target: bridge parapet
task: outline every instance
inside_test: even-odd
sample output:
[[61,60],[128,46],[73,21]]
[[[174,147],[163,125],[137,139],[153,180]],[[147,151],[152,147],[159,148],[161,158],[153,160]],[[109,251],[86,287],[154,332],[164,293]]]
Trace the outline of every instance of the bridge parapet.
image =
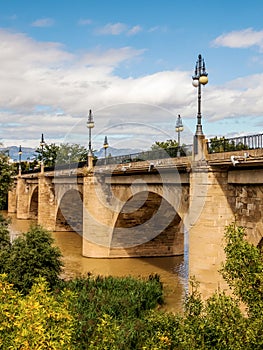
[[248,150],[244,150],[232,151],[216,153],[207,154],[206,157],[207,160],[210,165],[231,165],[235,166],[239,165],[260,165],[263,161],[263,149],[252,149]]

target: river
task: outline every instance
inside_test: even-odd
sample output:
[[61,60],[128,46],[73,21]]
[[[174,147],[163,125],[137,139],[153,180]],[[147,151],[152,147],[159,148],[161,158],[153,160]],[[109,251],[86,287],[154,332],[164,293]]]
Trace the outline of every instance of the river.
[[[183,256],[148,258],[96,259],[83,257],[81,253],[82,249],[82,239],[80,235],[74,232],[52,232],[55,243],[60,249],[63,255],[63,259],[64,265],[62,277],[67,278],[87,274],[88,272],[94,275],[113,276],[123,276],[146,277],[152,274],[159,274],[164,287],[165,302],[164,309],[173,312],[181,312],[185,290],[187,283],[187,274]],[[22,232],[26,232],[30,226],[35,221],[31,220],[22,220],[16,219],[15,214],[7,214],[7,212],[3,212],[4,216],[11,217],[10,231],[12,240],[18,234]]]

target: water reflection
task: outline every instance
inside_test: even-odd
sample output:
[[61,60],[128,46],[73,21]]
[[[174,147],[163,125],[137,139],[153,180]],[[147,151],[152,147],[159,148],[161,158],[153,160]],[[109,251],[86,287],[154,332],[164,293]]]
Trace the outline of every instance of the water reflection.
[[[170,311],[180,311],[182,308],[182,302],[184,295],[184,291],[186,284],[186,270],[183,256],[168,257],[160,258],[125,258],[103,259],[87,258],[82,256],[82,240],[81,236],[74,232],[53,232],[52,234],[58,247],[59,247],[63,255],[64,268],[62,278],[68,278],[89,273],[106,276],[110,275],[115,276],[122,276],[147,277],[151,274],[159,274],[164,285],[165,297],[165,304],[164,308]],[[12,235],[27,231],[34,220],[20,220],[16,219],[15,214],[7,214],[11,219],[10,230]],[[3,215],[7,216],[6,211]]]

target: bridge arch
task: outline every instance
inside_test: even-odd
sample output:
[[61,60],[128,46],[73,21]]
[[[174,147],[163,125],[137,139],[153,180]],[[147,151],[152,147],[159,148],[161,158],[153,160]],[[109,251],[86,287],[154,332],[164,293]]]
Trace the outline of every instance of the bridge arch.
[[61,198],[57,210],[56,214],[56,218],[55,231],[74,231],[82,235],[83,231],[83,195],[79,190],[75,189],[70,189],[64,193]]
[[30,197],[29,210],[29,218],[33,219],[37,219],[38,215],[38,211],[39,193],[39,188],[40,187],[36,186],[32,189],[32,193]]
[[165,256],[182,255],[184,252],[184,230],[182,218],[173,206],[167,199],[161,196],[160,191],[156,189],[149,191],[141,191],[129,196],[129,197],[116,217],[111,239],[110,256],[118,255],[127,256]]

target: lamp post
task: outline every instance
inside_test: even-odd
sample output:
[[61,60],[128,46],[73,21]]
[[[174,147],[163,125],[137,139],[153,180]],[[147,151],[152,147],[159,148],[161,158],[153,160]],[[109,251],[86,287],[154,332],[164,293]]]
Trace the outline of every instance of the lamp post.
[[42,132],[40,144],[41,150],[41,172],[44,171],[44,155],[43,157],[44,151],[44,147],[45,145],[44,136]]
[[201,85],[206,85],[208,82],[208,74],[206,71],[204,59],[202,57],[199,53],[195,68],[195,72],[193,76],[192,77],[193,81],[192,82],[193,86],[198,88],[198,110],[197,117],[196,134],[194,135],[198,136],[203,135],[201,119]]
[[89,147],[88,156],[92,156],[91,138],[91,129],[94,128],[94,122],[92,112],[93,111],[89,110],[89,114],[87,123],[87,127],[89,130]]
[[178,144],[177,153],[177,157],[180,157],[180,134],[184,129],[181,116],[179,114],[178,117],[176,121],[176,125],[175,130],[178,134]]
[[71,152],[68,153],[69,161],[69,177],[70,175],[70,170],[71,164],[70,166],[71,162],[71,154],[72,156]]
[[107,153],[107,149],[109,146],[107,138],[107,136],[105,136],[104,141],[103,147],[105,152],[105,166],[107,164],[106,153]]
[[19,157],[19,175],[21,175],[21,170],[22,172],[21,168],[21,164],[22,150],[22,149],[20,144],[18,153]]

